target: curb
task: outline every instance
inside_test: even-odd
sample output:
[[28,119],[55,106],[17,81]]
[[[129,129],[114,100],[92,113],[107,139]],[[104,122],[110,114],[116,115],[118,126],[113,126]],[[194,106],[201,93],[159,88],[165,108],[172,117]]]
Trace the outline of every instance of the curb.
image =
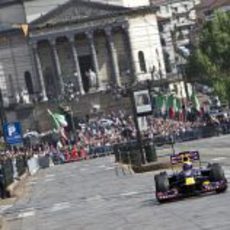
[[9,230],[9,226],[7,222],[4,217],[0,216],[0,230]]
[[19,177],[19,180],[15,181],[6,188],[6,190],[9,195],[9,197],[13,197],[15,195],[15,191],[20,184],[24,181],[25,181],[25,180],[30,174],[28,170],[26,170],[26,171],[23,175]]
[[133,165],[132,167],[134,172],[137,173],[142,173],[147,172],[154,171],[162,169],[167,169],[171,167],[171,164],[168,162],[153,162],[155,163],[144,164],[146,165],[137,166]]

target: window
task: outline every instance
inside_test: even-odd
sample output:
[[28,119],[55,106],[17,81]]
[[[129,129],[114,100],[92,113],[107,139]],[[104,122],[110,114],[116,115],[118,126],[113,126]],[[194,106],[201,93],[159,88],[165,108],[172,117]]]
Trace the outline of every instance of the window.
[[15,90],[15,89],[12,76],[11,74],[8,75],[9,83],[10,95],[12,95],[12,96],[16,93]]
[[160,34],[162,32],[164,32],[164,25],[163,27],[162,23],[157,24],[159,25],[159,30]]
[[169,5],[166,5],[166,12],[169,13],[170,12]]
[[164,38],[161,38],[161,42],[162,46],[166,46],[166,42]]
[[138,53],[138,57],[140,68],[141,71],[146,73],[147,72],[146,67],[145,59],[143,51],[139,51]]
[[26,71],[24,75],[26,85],[28,93],[29,94],[33,94],[34,92],[32,81],[30,72]]
[[205,16],[209,16],[213,14],[213,10],[208,10],[204,12]]
[[173,7],[174,11],[174,12],[178,12],[178,8],[177,7]]

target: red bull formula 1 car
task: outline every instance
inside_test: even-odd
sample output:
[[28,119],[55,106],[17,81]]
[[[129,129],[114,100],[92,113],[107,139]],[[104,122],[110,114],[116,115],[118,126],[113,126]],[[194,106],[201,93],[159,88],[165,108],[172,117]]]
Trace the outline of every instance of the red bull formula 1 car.
[[[155,179],[156,197],[159,202],[162,202],[185,197],[210,192],[215,192],[219,193],[224,192],[227,188],[227,180],[224,174],[223,168],[217,163],[210,163],[205,167],[201,167],[200,155],[198,151],[188,151],[175,154],[175,153],[170,156],[170,159],[173,170],[173,174],[169,174],[166,172],[162,172],[159,174],[155,175]],[[176,170],[175,166],[182,166],[182,170],[181,168],[180,171]],[[199,166],[195,167],[195,162],[199,163]]]

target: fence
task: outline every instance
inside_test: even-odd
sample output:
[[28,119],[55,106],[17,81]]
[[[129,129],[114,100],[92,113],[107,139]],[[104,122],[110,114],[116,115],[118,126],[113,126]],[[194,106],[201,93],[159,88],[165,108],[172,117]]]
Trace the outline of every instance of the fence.
[[35,155],[31,157],[27,157],[26,155],[20,155],[22,156],[17,156],[14,158],[6,158],[1,160],[0,165],[0,194],[2,198],[4,198],[9,195],[7,195],[7,190],[8,186],[12,184],[14,182],[20,180],[20,178],[28,169],[28,172],[32,175],[33,175],[41,168],[49,167],[49,157],[45,156],[41,156]]
[[218,126],[208,126],[193,128],[192,129],[177,133],[173,133],[169,135],[158,135],[154,137],[154,142],[157,147],[160,147],[165,145],[169,145],[176,142],[181,142],[190,141],[198,139],[211,137],[218,136],[222,134],[229,134],[230,132],[230,127],[220,125]]
[[92,157],[103,156],[108,155],[112,153],[113,153],[113,146],[107,145],[103,146],[90,146],[89,149],[89,156]]

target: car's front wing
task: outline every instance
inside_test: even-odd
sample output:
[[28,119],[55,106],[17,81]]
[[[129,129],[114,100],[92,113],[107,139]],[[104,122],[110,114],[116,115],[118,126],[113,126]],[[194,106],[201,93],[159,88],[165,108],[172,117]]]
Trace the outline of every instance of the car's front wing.
[[[200,190],[194,190],[194,193],[188,193],[191,194],[198,194],[195,192],[201,193],[205,193],[224,190],[227,188],[227,180],[220,180],[222,181],[211,182],[208,184],[204,184],[202,185]],[[156,196],[157,200],[161,202],[166,201],[167,201],[183,197],[188,195],[187,193],[179,192],[178,189],[174,188],[171,189],[165,192],[156,192]],[[189,187],[188,188],[189,190]]]

